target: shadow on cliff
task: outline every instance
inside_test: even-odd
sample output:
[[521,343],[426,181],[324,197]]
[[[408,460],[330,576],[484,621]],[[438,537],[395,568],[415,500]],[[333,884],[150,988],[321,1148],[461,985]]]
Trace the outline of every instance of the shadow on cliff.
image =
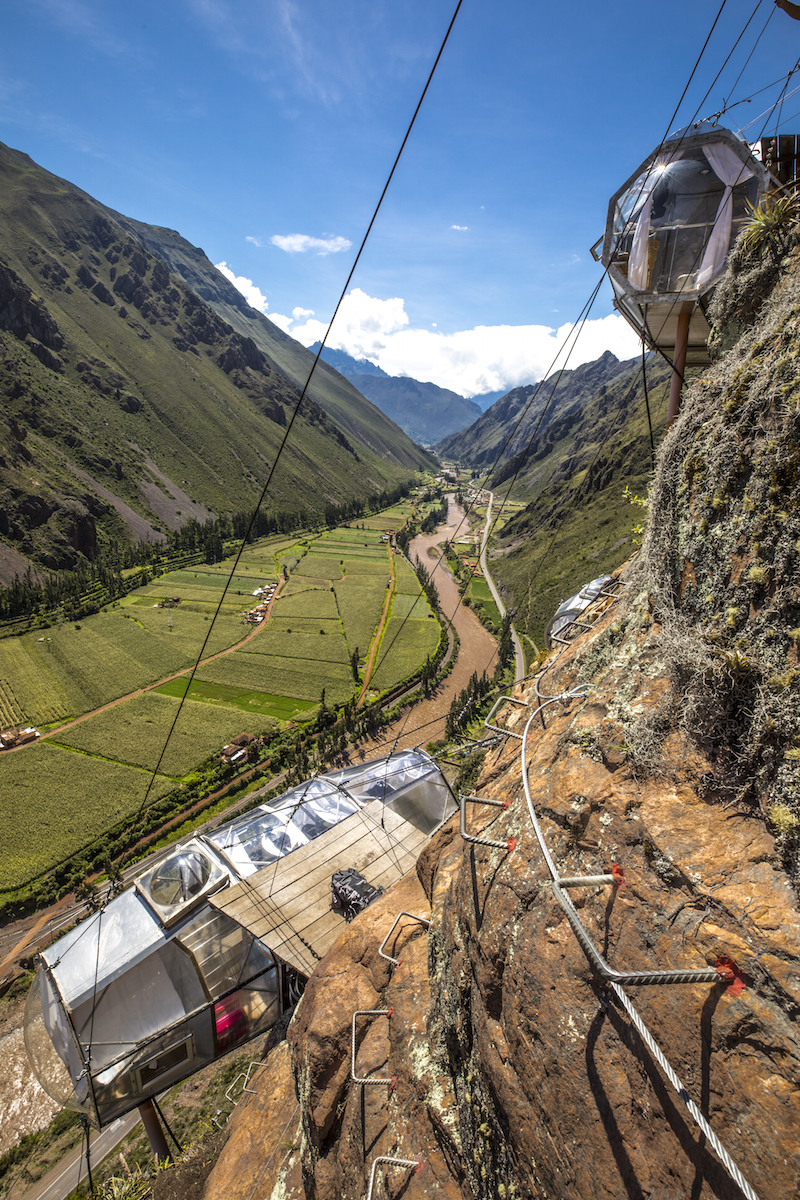
[[[681,1111],[676,1107],[657,1067],[636,1031],[607,999],[600,987],[594,986],[600,1008],[588,1030],[585,1055],[587,1075],[591,1093],[611,1147],[628,1200],[646,1200],[650,1193],[649,1186],[643,1187],[625,1144],[625,1136],[618,1123],[598,1066],[597,1045],[607,1021],[619,1040],[637,1060],[647,1075],[665,1117],[688,1160],[695,1166],[695,1176],[688,1200],[699,1200],[704,1184],[721,1200],[741,1200],[741,1193],[724,1169],[706,1148],[704,1134],[695,1138]],[[703,1007],[701,1026],[701,1110],[705,1117],[709,1116],[711,1047],[713,1015],[723,991],[722,987],[714,986]]]

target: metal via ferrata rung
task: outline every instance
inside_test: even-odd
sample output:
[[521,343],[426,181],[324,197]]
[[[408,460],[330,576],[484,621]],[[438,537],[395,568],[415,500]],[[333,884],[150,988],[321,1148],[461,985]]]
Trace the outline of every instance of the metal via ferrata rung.
[[380,946],[378,950],[379,956],[396,967],[400,965],[401,959],[396,959],[389,955],[384,953],[384,949],[389,939],[403,916],[406,916],[428,928],[431,925],[429,919],[420,916],[403,910],[396,918]]
[[611,967],[593,942],[571,901],[562,889],[611,885],[619,889],[626,885],[624,872],[620,864],[614,863],[610,874],[604,875],[561,877],[551,879],[551,890],[567,917],[577,938],[598,974],[612,983],[649,985],[710,982],[726,984],[732,993],[737,993],[744,985],[741,974],[731,958],[718,958],[714,965],[704,969],[641,971],[618,971]]
[[473,803],[482,804],[503,809],[509,808],[507,802],[483,798],[475,796],[466,796],[462,794],[460,798],[460,832],[463,840],[472,843],[506,850],[510,853],[516,848],[517,842],[515,836],[505,840],[490,839],[469,834],[466,829],[466,803]]
[[501,696],[497,700],[484,720],[484,727],[503,736],[507,736],[512,737],[518,740],[522,740],[522,735],[496,725],[491,723],[493,716],[501,705],[508,703],[514,704],[525,708],[530,707],[526,702],[511,696]]
[[386,1156],[380,1156],[373,1161],[370,1177],[368,1189],[365,1200],[371,1200],[374,1186],[377,1168],[382,1163],[392,1166],[398,1167],[413,1168],[415,1173],[419,1173],[424,1165],[422,1160],[403,1160]]
[[356,1070],[356,1056],[357,1052],[356,1039],[356,1018],[361,1015],[383,1015],[390,1019],[394,1009],[391,1005],[388,1009],[374,1010],[357,1010],[353,1013],[351,1039],[351,1080],[360,1085],[385,1084],[393,1091],[397,1081],[395,1077],[388,1078],[374,1077],[358,1077]]

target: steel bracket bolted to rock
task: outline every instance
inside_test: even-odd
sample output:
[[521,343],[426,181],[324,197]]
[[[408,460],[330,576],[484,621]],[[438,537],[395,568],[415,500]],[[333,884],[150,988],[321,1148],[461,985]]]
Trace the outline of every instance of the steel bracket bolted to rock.
[[395,967],[399,966],[402,960],[398,958],[396,959],[389,955],[384,953],[384,949],[389,939],[403,916],[409,917],[410,919],[423,925],[428,929],[430,925],[429,919],[420,916],[406,911],[399,913],[381,944],[378,950],[379,956],[390,963]]
[[460,831],[462,839],[468,842],[494,848],[505,849],[510,853],[516,848],[517,840],[514,836],[505,840],[489,839],[469,834],[466,829],[466,804],[471,803],[487,805],[504,809],[508,809],[508,802],[495,800],[474,796],[466,796],[462,794],[460,798]]
[[524,708],[529,707],[526,702],[511,696],[500,696],[484,720],[484,727],[505,737],[512,737],[520,741],[522,736],[510,730],[491,723],[494,715],[500,706],[507,703],[514,704]]
[[397,1079],[396,1075],[390,1078],[380,1077],[358,1077],[356,1067],[356,1057],[357,1053],[356,1038],[356,1020],[359,1015],[383,1015],[390,1019],[395,1009],[391,1005],[388,1009],[374,1010],[357,1010],[353,1013],[352,1022],[351,1045],[351,1080],[355,1083],[362,1085],[379,1084],[387,1085],[391,1092],[396,1087]]
[[381,1164],[398,1167],[413,1168],[414,1173],[418,1173],[422,1170],[424,1163],[420,1160],[405,1160],[384,1156],[380,1156],[373,1161],[368,1188],[366,1195],[366,1200],[372,1200],[373,1189],[376,1175],[377,1168]]

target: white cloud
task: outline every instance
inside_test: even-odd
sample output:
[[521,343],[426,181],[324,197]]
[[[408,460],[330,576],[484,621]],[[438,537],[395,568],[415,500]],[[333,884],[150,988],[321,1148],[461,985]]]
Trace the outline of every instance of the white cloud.
[[262,248],[267,244],[258,237],[254,236],[248,235],[245,240],[250,243],[257,247]]
[[[512,325],[483,326],[450,334],[422,328],[411,328],[401,297],[382,301],[354,288],[345,298],[326,345],[343,350],[357,358],[369,358],[388,373],[433,382],[467,396],[533,383],[564,363],[564,353],[552,364],[558,353],[572,344],[573,324],[567,323],[556,329],[542,325]],[[623,361],[638,354],[641,343],[621,316],[612,315],[585,323],[567,364],[570,369],[595,359],[608,349]],[[290,329],[276,316],[271,317],[306,346],[323,337],[328,326],[320,320],[308,320]]]
[[291,234],[289,235],[275,235],[270,238],[271,243],[287,253],[303,253],[314,250],[321,255],[343,251],[349,249],[352,245],[351,241],[341,236],[331,236],[323,238],[317,238],[304,234]]
[[250,305],[262,313],[266,313],[268,306],[267,300],[258,287],[249,278],[236,276],[224,260],[216,265],[217,269],[243,294]]
[[273,325],[278,325],[283,331],[285,335],[291,332],[291,336],[296,337],[297,335],[288,328],[295,317],[284,317],[282,312],[270,312],[270,319]]
[[462,231],[468,231],[469,227],[464,225],[452,224],[450,228],[453,230]]
[[[343,349],[358,359],[367,358],[375,360],[385,348],[388,336],[404,328],[408,323],[408,317],[404,309],[404,301],[400,298],[381,300],[368,295],[358,288],[354,288],[343,300],[326,345],[333,349]],[[327,323],[317,320],[308,320],[305,324],[291,330],[292,335],[306,345],[322,339],[328,328]]]
[[309,317],[314,316],[314,310],[301,308],[302,307],[295,307],[292,311],[292,319],[297,320]]

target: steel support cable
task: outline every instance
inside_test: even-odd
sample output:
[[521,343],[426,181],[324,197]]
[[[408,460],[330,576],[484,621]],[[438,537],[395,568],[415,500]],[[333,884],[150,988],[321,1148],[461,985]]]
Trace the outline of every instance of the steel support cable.
[[[773,7],[768,14],[767,19],[753,46],[732,87],[729,95],[732,97],[760,42],[775,13],[775,8]],[[742,103],[749,102],[757,93],[753,93],[749,97],[728,106],[727,100],[723,102],[723,109],[715,115],[710,119],[715,120],[726,112]],[[759,91],[767,90],[768,89],[764,88]],[[773,84],[767,86],[775,86],[774,82]]]
[[[482,491],[540,392],[550,381],[550,373],[563,352],[567,351],[564,363],[560,369],[547,401],[538,419],[525,451],[526,458],[554,396],[558,385],[602,285],[605,275],[605,271],[581,311],[563,346],[558,349],[542,379],[537,385],[510,432],[497,453],[493,462],[476,488],[476,492]],[[385,650],[381,654],[379,661],[373,670],[373,674],[380,668],[413,612],[420,597],[417,596]],[[475,503],[466,506],[464,514],[453,535],[457,536],[473,508]],[[429,576],[431,583],[436,572],[445,560],[444,552],[435,562]],[[449,618],[444,612],[444,618],[452,624],[457,607]],[[512,481],[512,486],[521,468],[522,462]],[[470,574],[470,581],[474,577],[475,567]]]
[[565,913],[579,942],[597,972],[607,981],[624,1008],[646,1046],[659,1065],[726,1170],[748,1200],[759,1200],[758,1195],[745,1178],[674,1070],[623,988],[621,984],[652,983],[700,982],[697,976],[711,974],[711,981],[720,982],[718,972],[617,972],[610,967],[594,945],[569,898],[558,885],[558,872],[537,818],[528,780],[527,749],[528,732],[537,713],[533,713],[526,724],[521,750],[521,773],[528,811],[537,840],[551,877],[551,888]]
[[[771,114],[776,106],[777,102],[761,112],[746,125],[741,128],[739,132],[744,133],[750,129],[763,117]],[[792,76],[797,70],[800,63],[799,61],[788,73],[785,77],[781,77],[786,88]],[[789,99],[795,95],[800,91],[800,85],[786,94],[785,99]]]
[[689,124],[694,122],[698,113],[710,94],[739,44],[758,11],[763,0],[757,0],[756,6],[741,31],[733,46],[727,55],[717,73],[708,88],[703,98],[697,106],[694,114]]
[[[762,0],[758,0],[756,7],[745,25],[731,50],[729,52],[711,84],[690,119],[687,123],[686,130],[696,121],[697,115],[700,109],[705,102],[747,29],[754,17]],[[687,84],[668,124],[667,129],[659,145],[659,149],[668,138],[670,129],[697,68],[724,7],[725,0],[724,1],[718,12],[713,25],[706,40]],[[674,362],[664,350],[653,342],[655,349],[667,363],[675,374],[680,378],[682,384],[685,382],[683,373],[677,370]],[[654,158],[643,179],[640,189],[639,195],[641,195],[654,168],[656,159]],[[711,234],[710,230],[697,256],[695,262],[699,259],[700,254],[704,252],[706,243]],[[674,149],[677,150],[687,135],[685,132],[678,141]],[[670,315],[679,301],[675,300],[670,307]],[[624,230],[621,230],[617,238],[617,245],[623,236]],[[635,202],[631,212],[636,208]],[[741,73],[736,82],[738,85]],[[788,78],[791,78],[791,71]]]
[[[732,103],[725,102],[724,108],[704,119],[712,122],[733,109],[745,103],[749,103],[757,96],[784,81],[786,75],[782,75],[775,80],[752,92],[747,96]],[[752,51],[733,87],[732,94],[749,62],[774,13],[774,8],[770,13],[766,23],[754,46]]]
[[[584,308],[571,332],[570,337],[574,336],[573,344],[558,375],[558,380],[551,391],[549,403],[542,412],[525,450],[524,454],[501,505],[500,513],[523,466],[547,410],[555,392],[558,383],[562,376],[581,331],[595,300],[603,281],[608,273],[606,267],[598,284]],[[533,393],[519,418],[497,454],[494,461],[484,476],[483,481],[476,490],[482,490],[500,461],[503,454],[513,438],[531,405],[538,395],[543,383],[548,379],[547,371],[542,381]],[[662,139],[662,143],[666,139],[670,127],[675,119],[697,69],[726,4],[726,0],[722,0],[721,4],[714,21],[694,65],[677,105],[667,126],[667,132]],[[405,623],[410,618],[417,601],[416,599],[411,610],[407,613],[389,645],[383,653],[378,666],[382,665],[397,638],[400,634]],[[755,10],[751,15],[713,82],[712,88],[724,68],[753,18],[762,0],[758,0]],[[444,553],[434,565],[429,577],[431,581],[436,571],[444,559]],[[469,506],[456,531],[456,535],[469,514],[472,506]],[[674,371],[674,364],[663,351],[659,351]],[[561,352],[559,349],[548,371],[552,370]],[[643,190],[650,173],[651,167],[641,185]],[[711,89],[709,88],[701,103],[704,103]],[[474,576],[475,568],[473,568],[470,575],[470,581]],[[696,109],[693,119],[699,109]]]
[[[661,145],[667,139],[669,129],[675,119],[697,69],[720,17],[725,6],[726,0],[723,0],[711,28],[693,68],[686,85],[685,86],[677,105],[667,126],[667,132],[662,139]],[[756,7],[745,25],[731,50],[727,56],[724,62],[702,100],[700,104],[704,103],[717,80],[741,40],[749,25],[753,19],[762,1],[763,0],[758,0]],[[535,393],[531,398],[522,415],[516,424],[512,432],[506,440],[504,444],[491,467],[484,477],[483,486],[490,477],[496,467],[503,453],[513,437],[523,418],[526,414],[530,405],[538,394],[539,389],[537,388]],[[501,505],[501,511],[507,499],[511,489],[523,466],[539,428],[546,409],[545,409],[540,417],[536,427],[529,441],[519,466],[506,493],[506,495]],[[660,347],[656,347],[657,350],[665,360],[674,372],[676,370],[674,362]],[[600,287],[607,273],[607,268],[603,271],[603,275],[589,303],[589,311],[593,304]],[[646,175],[642,183],[642,191],[646,184],[652,165]],[[443,555],[435,565],[431,577],[443,559]],[[566,366],[567,359],[559,374],[559,381]],[[562,518],[556,531],[557,534],[566,516]],[[691,119],[694,120],[699,110],[699,105]],[[652,434],[652,425],[651,428],[651,448],[654,448]],[[536,570],[534,577],[538,572],[541,566],[541,560]],[[470,580],[474,576],[475,568],[473,568],[470,576]],[[648,420],[650,419],[649,404],[649,398],[648,401]],[[682,383],[683,381],[683,376],[681,372],[677,372],[680,376]],[[581,326],[582,330],[582,324],[585,323],[586,317],[584,317]],[[555,387],[551,393],[551,400],[555,390]],[[594,465],[594,461],[596,461],[597,455],[596,455],[592,465]],[[572,348],[574,350],[574,342]],[[577,336],[575,340],[577,341]]]
[[198,669],[215,624],[262,505],[267,495],[275,471],[289,438],[338,312],[342,304],[395,173],[459,13],[463,0],[457,0],[455,9],[410,121],[341,292],[329,324],[324,334],[273,461],[247,529],[242,539],[235,559],[195,663],[188,679],[187,687],[182,696],[162,749],[147,786],[143,800],[133,822],[134,828],[143,811],[195,675]]
[[[785,93],[792,76],[800,67],[800,59],[789,72],[785,81],[783,91],[770,109],[764,111],[756,120],[766,114],[766,119],[757,140],[761,139],[764,135],[772,114],[778,106],[782,106],[786,97]],[[680,378],[682,385],[685,381],[684,374],[677,370],[674,362],[664,350],[656,342],[647,324],[646,305],[642,315],[643,328],[647,331],[654,349]],[[703,255],[714,228],[713,222],[695,255],[691,269],[686,276],[689,278]],[[667,316],[671,316],[678,304],[683,303],[679,296],[671,303]],[[739,173],[732,187],[738,183],[745,168],[743,163]],[[800,86],[789,94],[791,95],[800,90]]]

